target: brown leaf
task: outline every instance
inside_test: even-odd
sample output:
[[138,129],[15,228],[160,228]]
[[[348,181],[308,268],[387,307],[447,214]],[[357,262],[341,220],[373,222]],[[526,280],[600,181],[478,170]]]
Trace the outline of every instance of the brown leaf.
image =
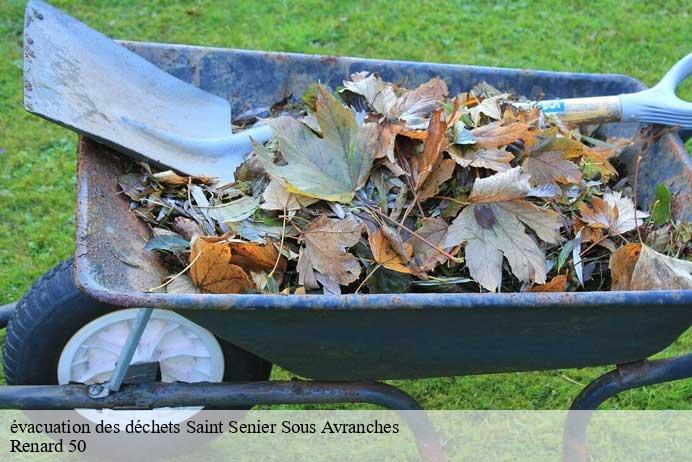
[[490,291],[494,291],[500,286],[502,279],[502,257],[507,258],[513,273],[522,281],[529,282],[544,283],[547,270],[544,254],[534,240],[526,234],[523,226],[516,215],[494,203],[487,205],[492,211],[495,221],[490,229],[482,227],[476,217],[475,208],[479,205],[472,205],[465,208],[450,226],[444,245],[451,248],[466,241],[465,260],[471,275],[480,285]]
[[457,163],[463,167],[471,166],[481,168],[485,168],[500,172],[508,170],[511,168],[510,162],[514,159],[514,155],[504,150],[494,149],[479,149],[475,150],[467,149],[462,149],[455,146],[450,146],[449,153],[451,158]]
[[412,139],[424,141],[427,139],[428,135],[428,131],[426,130],[404,130],[406,129],[399,131],[399,135]]
[[520,139],[525,139],[528,135],[530,128],[527,124],[517,122],[502,126],[500,122],[488,124],[474,129],[469,133],[476,139],[476,145],[482,148],[491,149],[510,144]]
[[190,240],[194,237],[203,234],[198,223],[190,219],[183,217],[178,216],[175,219],[172,226],[174,230],[187,239]]
[[254,285],[241,266],[231,264],[231,250],[227,242],[218,242],[218,239],[207,239],[203,237],[195,237],[191,244],[190,262],[194,262],[190,268],[190,275],[194,283],[201,291],[209,293],[236,294],[252,288]]
[[418,159],[415,179],[416,189],[420,190],[428,177],[439,165],[442,160],[442,150],[446,142],[445,134],[446,130],[446,124],[442,117],[443,111],[440,109],[434,112],[430,119],[428,127],[428,136],[425,142],[422,155]]
[[486,178],[476,180],[473,184],[469,199],[472,202],[477,203],[506,201],[525,197],[531,189],[529,182],[529,175],[523,173],[519,167],[495,174]]
[[528,292],[565,292],[567,285],[567,275],[557,275],[548,282],[544,284],[536,285],[528,289]]
[[450,159],[444,159],[432,173],[426,179],[419,192],[418,200],[423,201],[434,196],[438,193],[440,186],[452,177],[456,164],[454,160]]
[[630,243],[620,248],[611,255],[609,265],[612,280],[611,285],[611,290],[627,290],[631,283],[632,275],[636,264],[640,257],[642,245],[637,243]]
[[396,164],[396,158],[394,154],[394,150],[396,137],[403,129],[403,124],[398,122],[390,122],[386,121],[378,125],[377,130],[377,140],[374,151],[374,159],[385,158],[391,163]]
[[283,257],[279,258],[279,254],[276,248],[271,243],[267,244],[263,244],[240,242],[232,242],[229,244],[232,254],[230,262],[241,267],[248,273],[252,271],[254,272],[271,271],[276,263],[277,259],[279,259],[277,270],[282,272],[286,270],[287,262]]
[[167,170],[152,175],[152,178],[163,184],[174,186],[178,186],[185,185],[189,183],[200,184],[210,183],[213,177],[201,176],[181,176],[171,170]]
[[[398,272],[410,274],[413,272],[406,264],[400,255],[391,248],[389,240],[381,229],[369,233],[368,236],[369,245],[375,261],[386,268]],[[406,243],[409,259],[413,251],[412,246]]]
[[298,263],[299,283],[309,288],[316,288],[317,276],[315,271],[340,285],[347,285],[358,279],[361,271],[361,267],[357,258],[345,250],[359,242],[362,226],[352,215],[342,220],[330,219],[322,214],[317,220],[312,223],[303,231],[302,236],[304,246],[300,251]]
[[539,185],[555,183],[568,184],[578,184],[582,178],[582,173],[578,166],[574,163],[564,158],[562,153],[558,151],[545,151],[527,156],[522,165],[522,169],[530,176],[530,181],[532,185]]
[[[407,243],[411,245],[413,249],[413,255],[420,269],[427,272],[431,271],[439,264],[447,260],[447,257],[443,255],[432,247],[430,244],[432,244],[441,250],[447,250],[443,248],[449,226],[443,219],[437,218],[426,218],[422,220],[422,226],[416,230],[415,234],[410,237]],[[427,243],[420,238],[426,239]]]
[[585,204],[580,205],[581,220],[592,228],[597,228],[605,229],[614,234],[623,234],[636,228],[643,223],[643,218],[649,217],[649,213],[637,210],[635,219],[635,210],[634,205],[631,199],[624,197],[618,192],[610,192],[603,195],[603,199],[595,197],[592,200],[591,207]]
[[611,256],[610,267],[613,280],[610,290],[685,290],[692,289],[692,262],[666,256],[655,251],[646,245],[634,244],[629,244],[618,250]]

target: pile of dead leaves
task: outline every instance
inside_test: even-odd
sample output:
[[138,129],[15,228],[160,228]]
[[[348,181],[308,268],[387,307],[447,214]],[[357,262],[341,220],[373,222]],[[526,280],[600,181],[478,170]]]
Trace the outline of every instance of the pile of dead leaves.
[[303,109],[263,121],[270,124],[276,137],[266,145],[254,144],[254,151],[236,172],[234,184],[219,184],[209,177],[185,177],[169,171],[156,173],[141,163],[119,180],[122,190],[132,201],[131,210],[152,225],[153,235],[145,250],[158,252],[172,276],[160,286],[175,293],[357,293],[520,291],[629,290],[692,288],[689,224],[672,220],[670,192],[660,185],[652,209],[638,211],[629,178],[619,176],[614,164],[620,152],[633,144],[625,139],[602,140],[582,127],[570,127],[485,84],[451,98],[444,80],[436,78],[410,91],[369,74],[358,73],[336,93],[316,84],[303,96]]

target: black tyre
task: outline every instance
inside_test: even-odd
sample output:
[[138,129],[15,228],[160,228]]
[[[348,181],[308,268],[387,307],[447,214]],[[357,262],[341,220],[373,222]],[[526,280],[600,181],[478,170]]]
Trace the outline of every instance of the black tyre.
[[[72,258],[59,264],[41,277],[30,289],[18,303],[7,327],[3,358],[5,378],[9,385],[42,385],[57,384],[57,366],[65,345],[79,329],[94,320],[115,311],[114,307],[95,301],[83,294],[75,287],[72,277]],[[255,381],[268,379],[271,369],[270,363],[217,337],[220,346],[224,356],[225,368],[222,381]]]

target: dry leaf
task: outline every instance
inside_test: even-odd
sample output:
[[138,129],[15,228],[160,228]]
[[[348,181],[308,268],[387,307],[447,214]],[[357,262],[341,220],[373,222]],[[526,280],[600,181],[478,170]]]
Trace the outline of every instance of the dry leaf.
[[618,172],[608,160],[609,159],[614,156],[617,150],[608,148],[592,148],[583,152],[581,163],[581,166],[587,174],[590,172],[595,172],[599,173],[602,179],[606,181],[618,176]]
[[230,242],[229,245],[232,254],[230,262],[243,268],[247,273],[254,272],[271,271],[278,260],[277,270],[281,272],[286,271],[287,262],[283,257],[279,258],[278,250],[271,244],[263,244],[240,242]]
[[[446,261],[447,257],[436,250],[430,244],[434,245],[440,250],[446,250],[444,246],[447,233],[449,227],[443,219],[437,218],[426,218],[422,220],[422,226],[416,230],[415,235],[411,236],[407,243],[411,245],[413,250],[413,255],[419,268],[423,271],[428,272],[433,270],[437,265]],[[421,238],[425,239],[427,243],[422,240]]]
[[642,245],[637,243],[629,243],[612,253],[610,260],[609,267],[611,271],[611,290],[627,290],[631,283],[632,275],[636,264],[640,257]]
[[628,244],[611,255],[610,266],[612,277],[611,290],[685,290],[692,289],[692,262],[666,256],[657,252],[646,245],[636,244]]
[[176,275],[174,279],[170,281],[166,287],[166,291],[169,293],[186,294],[195,294],[199,293],[199,290],[192,280],[191,277],[186,274],[180,274]]
[[426,179],[419,192],[418,199],[421,201],[431,198],[437,194],[441,185],[452,177],[456,164],[454,160],[450,159],[444,159],[430,175]]
[[191,244],[190,262],[194,262],[190,268],[190,276],[197,287],[203,292],[225,294],[238,294],[255,286],[241,266],[230,263],[232,257],[231,250],[227,242],[201,237],[195,237]]
[[534,286],[528,289],[528,292],[565,292],[567,287],[568,280],[567,279],[567,275],[557,275],[548,282],[544,284]]
[[529,181],[529,176],[523,173],[518,166],[505,172],[501,172],[485,178],[476,180],[473,185],[469,200],[476,203],[497,202],[513,200],[525,197],[531,189]]
[[[391,248],[389,240],[381,229],[368,233],[368,239],[373,257],[376,262],[386,268],[398,272],[412,274],[413,272],[407,265],[400,255]],[[407,243],[407,249],[408,257],[411,257],[413,250],[412,246]]]
[[545,257],[535,241],[525,233],[524,225],[528,226],[536,232],[541,238],[550,242],[557,242],[559,235],[557,231],[562,225],[559,215],[551,210],[542,209],[523,200],[531,188],[528,181],[528,175],[521,173],[521,168],[515,168],[474,182],[469,199],[473,204],[463,209],[449,228],[445,242],[445,247],[452,247],[466,242],[465,259],[471,275],[480,285],[490,291],[495,291],[502,283],[502,256],[507,259],[513,273],[524,282],[544,283],[547,271]]
[[282,180],[274,178],[273,177],[263,192],[264,203],[259,207],[266,210],[277,210],[296,211],[313,204],[319,200],[312,198],[298,194],[291,193],[287,191]]
[[473,166],[471,167],[485,168],[497,171],[505,171],[511,168],[510,162],[514,159],[514,155],[504,150],[494,149],[480,149],[476,150],[460,149],[455,146],[451,146],[449,150],[450,157],[458,164],[464,167]]
[[527,138],[530,128],[527,124],[516,122],[503,126],[499,121],[476,128],[470,131],[471,136],[475,139],[475,144],[481,148],[492,149],[510,144],[518,140]]
[[324,200],[350,203],[356,190],[362,187],[369,175],[373,161],[373,151],[377,141],[377,132],[374,124],[357,125],[353,113],[340,102],[325,88],[317,85],[318,97],[316,115],[323,137],[319,137],[302,123],[290,117],[281,117],[270,122],[286,165],[276,165],[274,159],[261,144],[254,143],[254,147],[266,170],[272,176],[284,179],[289,192]]
[[394,150],[396,137],[401,131],[403,127],[403,124],[396,122],[383,122],[377,126],[377,140],[375,150],[374,159],[385,158],[392,164],[396,164],[396,159],[394,154]]
[[506,94],[502,94],[484,99],[477,105],[468,110],[468,113],[475,125],[479,124],[482,113],[491,119],[498,120],[502,118],[502,112],[500,103],[510,95]]
[[322,214],[316,221],[312,223],[303,231],[302,236],[304,246],[300,251],[298,263],[299,283],[309,288],[317,288],[317,278],[315,271],[337,284],[347,285],[358,279],[361,269],[360,264],[355,256],[347,252],[348,248],[356,244],[360,238],[362,226],[352,215],[342,220],[330,219]]
[[171,170],[168,170],[153,174],[152,177],[159,182],[164,184],[176,186],[185,185],[191,183],[201,184],[205,184],[211,182],[213,178],[205,176],[183,176],[179,175]]
[[441,78],[434,78],[411,91],[404,91],[402,96],[397,97],[394,86],[384,82],[378,77],[374,75],[368,75],[365,71],[351,76],[352,81],[343,81],[344,89],[356,94],[363,96],[373,109],[390,121],[399,120],[405,121],[407,129],[425,128],[425,119],[433,110],[439,106],[439,101],[444,100],[448,93],[446,83]]
[[181,217],[176,217],[173,223],[173,229],[181,235],[187,239],[190,240],[196,236],[198,236],[202,234],[201,230],[198,224],[194,221],[187,218]]
[[388,118],[393,119],[398,118],[398,99],[391,84],[385,82],[374,74],[369,75],[366,71],[351,75],[352,81],[343,81],[344,89],[363,96],[374,110]]
[[648,212],[636,211],[636,221],[635,218],[635,210],[634,205],[631,199],[624,197],[618,192],[610,192],[603,195],[603,199],[595,197],[592,200],[591,207],[583,203],[580,208],[581,220],[587,225],[592,228],[600,229],[605,229],[614,234],[623,234],[634,229],[643,223],[643,219],[649,216]]
[[441,163],[443,154],[442,150],[445,146],[446,142],[445,131],[446,133],[446,124],[442,116],[442,110],[436,110],[431,117],[428,128],[428,136],[425,142],[423,152],[417,160],[416,172],[414,176],[415,180],[416,189],[420,190],[428,177]]
[[545,151],[528,155],[525,159],[522,165],[522,169],[530,175],[531,184],[538,185],[558,183],[565,184],[578,184],[582,178],[582,173],[578,166],[574,163],[564,158],[562,153],[557,151]]

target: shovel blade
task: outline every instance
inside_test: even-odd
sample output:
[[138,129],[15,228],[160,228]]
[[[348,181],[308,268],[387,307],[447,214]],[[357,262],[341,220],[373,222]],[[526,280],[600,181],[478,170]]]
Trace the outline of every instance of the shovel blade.
[[200,155],[188,147],[174,145],[145,133],[132,124],[133,119],[141,126],[191,139],[221,138],[231,136],[231,110],[228,101],[175,78],[126,48],[61,11],[40,0],[30,0],[26,7],[24,37],[24,104],[28,111],[92,138],[137,158],[175,169],[186,174],[216,176],[232,181],[235,168],[242,160],[242,156],[214,155]]

